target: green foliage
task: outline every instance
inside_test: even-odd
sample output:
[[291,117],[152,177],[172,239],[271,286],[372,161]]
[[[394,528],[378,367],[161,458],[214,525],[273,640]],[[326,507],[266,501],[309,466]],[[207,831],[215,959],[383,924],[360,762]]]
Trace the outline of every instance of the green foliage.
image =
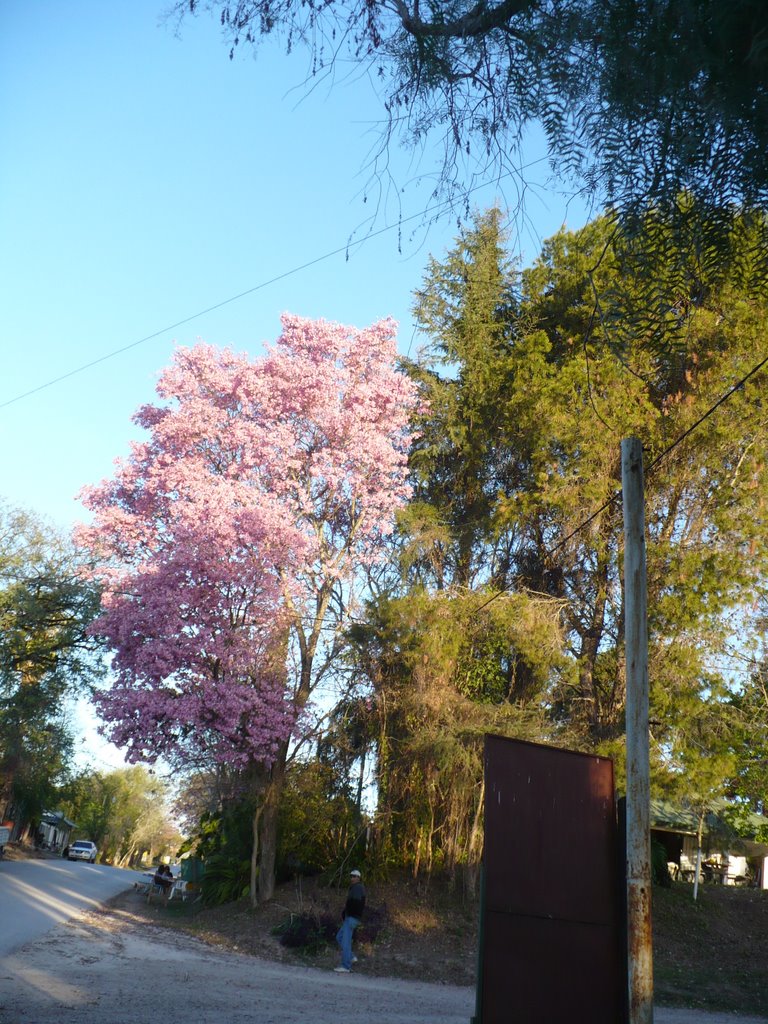
[[0,810],[24,823],[38,817],[66,776],[73,745],[65,713],[66,698],[91,686],[101,671],[94,657],[96,645],[86,632],[99,604],[96,591],[82,580],[83,566],[69,546],[44,523],[28,513],[0,506]]
[[731,845],[738,849],[738,844],[733,842],[735,837],[745,838],[761,844],[768,844],[768,818],[751,810],[748,804],[741,803],[731,803],[727,805],[719,805],[717,809],[718,816],[730,832],[728,837]]
[[235,901],[248,895],[250,888],[250,858],[238,860],[232,854],[231,850],[225,850],[209,855],[205,860],[205,872],[202,879],[201,888],[203,902],[208,905],[217,905]]
[[73,753],[73,739],[66,725],[47,718],[43,723],[31,716],[24,723],[24,741],[23,755],[16,763],[11,789],[12,817],[22,822],[38,821],[43,811],[56,805],[62,781],[66,779],[70,770]]
[[749,835],[751,831],[759,842],[768,842],[768,817],[763,825],[756,826],[755,819],[758,812],[765,814],[768,809],[768,688],[765,681],[768,667],[763,659],[737,692],[731,695],[729,705],[733,726],[729,739],[734,759],[734,770],[728,784],[727,795],[734,800],[742,812],[742,834]]
[[496,402],[499,384],[507,374],[516,305],[513,271],[503,250],[500,210],[494,209],[478,217],[472,228],[463,232],[443,262],[430,259],[423,286],[416,294],[414,317],[427,342],[418,361],[408,363],[408,370],[420,385],[427,409],[417,422],[418,438],[410,455],[416,490],[413,502],[401,519],[401,527],[409,532],[402,558],[411,578],[425,584],[472,586],[488,571],[503,572],[503,552],[487,549],[490,510],[509,467],[508,453],[492,442],[504,418],[503,406]]
[[[541,539],[538,551],[530,550],[523,579],[531,586],[568,595],[568,643],[578,666],[578,678],[556,695],[555,711],[590,743],[604,749],[623,733],[622,597],[619,572],[623,539],[619,505],[605,506],[588,528],[568,536],[617,491],[619,439],[639,435],[649,463],[702,417],[730,383],[738,380],[762,358],[766,306],[745,299],[728,267],[708,279],[683,250],[659,252],[656,273],[659,280],[672,280],[680,264],[691,270],[677,280],[677,301],[686,318],[685,347],[652,345],[655,326],[644,326],[641,315],[619,345],[595,296],[618,293],[617,279],[625,271],[612,254],[600,260],[614,227],[603,219],[574,234],[563,232],[548,242],[540,260],[524,277],[523,312],[546,336],[546,348],[538,338],[538,429],[528,414],[527,395],[513,396],[507,406],[525,431],[532,471],[524,487],[500,501],[499,514],[521,531]],[[766,565],[766,538],[760,526],[768,481],[761,453],[764,431],[757,381],[748,383],[646,477],[648,587],[655,756],[674,773],[681,757],[679,739],[691,758],[696,742],[692,722],[709,707],[717,719],[729,696],[713,664],[729,631],[728,611],[744,606],[760,588]],[[625,310],[647,308],[646,281],[623,280],[620,291]],[[732,243],[748,246],[748,232],[736,233]]]
[[560,655],[559,629],[546,604],[515,594],[483,608],[484,595],[445,590],[432,593],[417,590],[399,599],[382,598],[368,607],[368,623],[350,631],[360,667],[372,681],[375,697],[370,710],[375,723],[379,760],[379,846],[375,854],[382,862],[408,863],[416,871],[446,868],[453,875],[460,866],[475,871],[481,847],[482,765],[483,735],[488,731],[528,738],[541,738],[545,720],[539,703],[543,686]]
[[287,878],[297,874],[308,875],[323,872],[333,873],[355,850],[355,863],[364,862],[364,830],[361,814],[352,799],[347,778],[339,778],[336,765],[328,762],[328,741],[324,740],[325,750],[320,759],[307,762],[293,762],[288,772],[279,812],[277,869],[279,878]]
[[58,802],[77,826],[76,836],[93,840],[101,850],[103,860],[124,865],[138,864],[143,856],[151,861],[176,852],[181,838],[172,822],[166,802],[167,788],[161,779],[142,766],[133,766],[104,773],[87,771],[73,777],[59,791]]
[[239,899],[250,892],[250,871],[253,837],[254,798],[232,793],[227,799],[222,800],[217,810],[203,812],[197,824],[179,850],[180,855],[193,850],[195,857],[204,862],[204,873],[202,881],[202,894],[204,902],[211,904],[219,904]]
[[[655,786],[662,792],[703,810],[747,774],[746,751],[766,720],[738,705],[741,664],[727,656],[729,642],[741,646],[762,632],[757,615],[768,569],[766,432],[760,379],[750,379],[711,415],[706,415],[722,393],[763,359],[768,307],[743,292],[738,259],[725,266],[688,250],[659,212],[641,242],[654,249],[659,287],[674,303],[655,302],[643,275],[632,275],[628,253],[638,240],[618,233],[616,220],[602,217],[578,233],[561,232],[547,243],[538,262],[523,274],[516,297],[504,260],[498,216],[479,217],[441,264],[432,260],[416,308],[429,342],[410,369],[427,400],[414,453],[415,501],[400,519],[398,541],[404,578],[398,595],[371,603],[367,625],[352,632],[358,664],[375,686],[382,828],[395,856],[403,856],[415,868],[472,864],[477,852],[481,735],[487,729],[616,755],[619,780],[623,773],[624,693],[623,523],[620,502],[620,440],[633,434],[642,440],[647,461],[646,498],[652,749]],[[753,222],[736,217],[729,244],[748,263],[754,246]],[[665,450],[690,429],[684,444]]]

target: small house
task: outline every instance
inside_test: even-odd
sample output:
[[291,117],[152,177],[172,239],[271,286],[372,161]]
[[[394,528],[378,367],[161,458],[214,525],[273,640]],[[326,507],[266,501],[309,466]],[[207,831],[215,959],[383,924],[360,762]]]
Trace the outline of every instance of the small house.
[[[722,810],[726,805],[722,802],[718,807],[705,813],[702,824],[701,857],[698,881],[734,885],[748,885],[768,890],[768,844],[737,835],[722,815]],[[651,838],[665,848],[669,870],[673,879],[694,882],[698,853],[699,816],[695,811],[658,800],[651,800]],[[750,815],[755,831],[768,823],[768,819],[758,815]]]
[[44,811],[41,818],[39,833],[43,842],[49,849],[61,851],[69,845],[72,832],[76,827],[75,823],[66,818],[62,811]]

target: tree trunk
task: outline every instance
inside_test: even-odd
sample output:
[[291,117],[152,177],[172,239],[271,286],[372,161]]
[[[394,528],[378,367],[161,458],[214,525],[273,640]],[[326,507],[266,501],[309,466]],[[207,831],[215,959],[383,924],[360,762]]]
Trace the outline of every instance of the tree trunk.
[[469,897],[474,900],[477,893],[477,883],[479,875],[482,854],[483,834],[483,819],[485,788],[485,779],[483,778],[469,838],[467,858],[466,879],[466,886]]
[[266,788],[262,810],[261,833],[261,850],[258,881],[258,892],[260,901],[264,902],[272,899],[274,895],[278,823],[278,813],[285,780],[287,747],[282,747],[273,766],[269,782]]
[[263,808],[262,804],[258,802],[253,814],[252,825],[252,850],[250,870],[250,900],[251,908],[255,909],[258,904],[257,882],[259,874],[258,862],[259,852],[259,826]]
[[360,773],[357,786],[357,790],[355,803],[358,816],[360,816],[362,812],[362,799],[366,762],[366,747],[363,745],[360,764]]

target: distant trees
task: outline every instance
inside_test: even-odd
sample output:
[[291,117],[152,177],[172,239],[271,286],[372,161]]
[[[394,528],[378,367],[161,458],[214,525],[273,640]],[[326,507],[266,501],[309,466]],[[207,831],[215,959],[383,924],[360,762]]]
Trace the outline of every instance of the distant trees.
[[170,793],[162,779],[140,765],[106,772],[81,772],[72,777],[59,793],[59,801],[70,818],[75,821],[78,835],[93,840],[99,848],[101,860],[122,866],[136,866],[145,861],[153,861],[165,856],[175,856],[181,844],[181,836],[172,821],[168,801]]
[[104,561],[97,574],[105,589],[102,612],[94,627],[114,652],[115,683],[98,700],[114,741],[128,747],[131,760],[168,758],[188,769],[210,768],[219,763],[236,766],[255,796],[252,895],[255,899],[256,855],[259,850],[259,892],[268,899],[273,889],[277,818],[291,733],[308,729],[307,704],[334,662],[334,643],[362,568],[376,560],[395,511],[410,493],[405,480],[409,419],[415,403],[415,386],[394,367],[395,326],[387,320],[362,330],[285,315],[281,338],[265,358],[255,361],[204,346],[179,352],[157,387],[164,404],[140,409],[136,419],[150,434],[120,466],[114,479],[86,492],[85,501],[95,514],[94,524],[80,530],[80,542]]
[[47,524],[29,512],[4,506],[0,508],[0,812],[22,827],[38,820],[66,773],[72,750],[72,738],[65,711],[67,697],[85,691],[98,677],[97,642],[87,631],[98,607],[98,589],[83,580],[83,558]]

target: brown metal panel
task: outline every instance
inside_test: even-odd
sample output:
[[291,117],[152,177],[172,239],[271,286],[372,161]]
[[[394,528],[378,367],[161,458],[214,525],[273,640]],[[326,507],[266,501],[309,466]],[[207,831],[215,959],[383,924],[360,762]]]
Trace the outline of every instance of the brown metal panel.
[[612,764],[609,759],[493,736],[486,736],[486,763],[484,923],[481,956],[480,999],[482,1024],[516,1020],[556,1022],[587,1020],[592,1024],[616,1024],[621,1020],[623,990],[617,893],[616,824]]
[[565,921],[518,917],[489,912],[485,920],[486,961],[491,960],[494,969],[486,976],[482,1002],[482,1024],[555,1024],[567,1021],[571,1024],[619,1024],[619,971],[612,962],[615,958],[612,931],[605,926],[576,924]]

